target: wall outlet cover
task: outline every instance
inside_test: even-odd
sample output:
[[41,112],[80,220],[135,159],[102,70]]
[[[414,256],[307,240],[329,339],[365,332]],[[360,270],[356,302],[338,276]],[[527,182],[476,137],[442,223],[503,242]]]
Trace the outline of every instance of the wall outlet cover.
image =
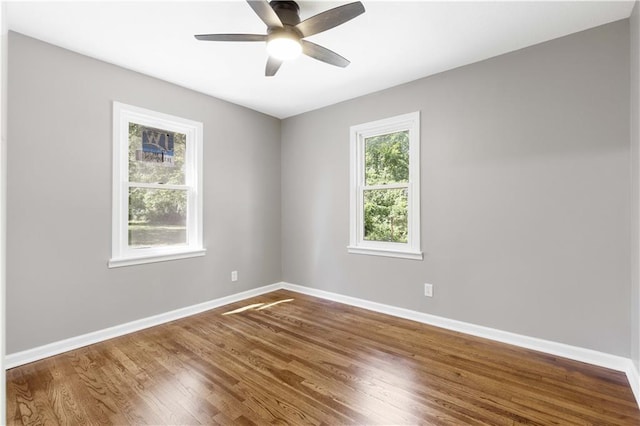
[[431,284],[425,283],[424,286],[424,295],[427,297],[433,297],[433,285]]

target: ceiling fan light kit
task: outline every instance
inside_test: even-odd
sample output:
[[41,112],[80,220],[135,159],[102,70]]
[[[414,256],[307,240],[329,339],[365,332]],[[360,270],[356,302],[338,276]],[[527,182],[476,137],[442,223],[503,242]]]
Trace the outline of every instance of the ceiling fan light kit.
[[301,22],[299,15],[299,6],[295,1],[287,0],[247,0],[248,4],[267,26],[267,34],[209,34],[195,35],[196,39],[206,41],[242,41],[246,42],[263,41],[267,43],[268,58],[265,70],[265,76],[274,76],[284,61],[293,59],[302,53],[317,60],[339,67],[347,67],[350,62],[338,54],[328,49],[304,39],[342,24],[364,13],[365,9],[360,0],[334,8],[313,16]]
[[302,53],[302,46],[300,42],[300,37],[294,33],[284,30],[286,31],[279,31],[271,33],[267,37],[267,44],[266,49],[269,56],[285,61],[294,59]]

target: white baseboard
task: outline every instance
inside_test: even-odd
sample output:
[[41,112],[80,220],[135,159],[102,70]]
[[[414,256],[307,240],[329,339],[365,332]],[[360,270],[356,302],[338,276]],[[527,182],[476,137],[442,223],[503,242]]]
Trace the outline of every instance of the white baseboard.
[[630,359],[629,361],[627,370],[625,372],[636,400],[640,408],[640,374],[634,363]]
[[280,289],[284,289],[374,311],[484,338],[595,365],[626,373],[631,388],[640,407],[640,375],[638,370],[630,359],[589,349],[517,334],[393,306],[285,282],[281,282],[246,291],[157,315],[75,337],[70,338],[31,349],[7,355],[4,360],[4,368],[9,369],[85,346],[186,317],[219,307]]
[[330,292],[289,283],[282,283],[282,288],[296,292],[370,310],[435,326],[450,330],[509,344],[595,365],[626,373],[637,403],[640,407],[640,376],[631,359],[584,348],[522,335],[424,313]]
[[9,369],[65,352],[151,327],[200,313],[208,310],[280,289],[283,284],[277,283],[257,288],[198,304],[137,320],[105,329],[70,338],[48,344],[31,349],[6,355],[5,359],[4,368]]

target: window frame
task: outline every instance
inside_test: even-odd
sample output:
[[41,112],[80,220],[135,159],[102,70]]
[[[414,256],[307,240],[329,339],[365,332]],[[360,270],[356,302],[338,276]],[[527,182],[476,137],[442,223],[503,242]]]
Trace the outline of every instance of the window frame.
[[[203,123],[114,101],[113,110],[112,232],[112,254],[108,264],[110,268],[202,256],[207,253],[203,245],[203,166]],[[129,179],[129,123],[134,123],[149,127],[185,134],[186,144],[184,165],[185,169],[185,185],[143,183],[135,183],[132,187],[141,187],[153,189],[182,190],[187,191],[187,216],[186,221],[187,245],[140,248],[130,248],[128,242],[129,191],[132,186]]]
[[[420,239],[421,234],[420,229],[420,111],[410,113],[361,124],[350,127],[350,242],[347,248],[349,253],[421,260],[423,256]],[[407,130],[409,134],[409,181],[406,187],[408,192],[407,209],[407,243],[376,241],[368,241],[364,239],[364,191],[368,189],[390,189],[406,186],[399,184],[377,185],[369,187],[365,185],[365,139],[372,137],[393,133]]]

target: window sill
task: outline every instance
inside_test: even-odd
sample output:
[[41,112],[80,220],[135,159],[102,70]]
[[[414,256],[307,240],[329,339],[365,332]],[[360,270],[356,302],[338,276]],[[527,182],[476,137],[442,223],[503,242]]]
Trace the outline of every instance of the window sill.
[[366,248],[362,247],[348,246],[347,248],[349,253],[356,254],[390,257],[397,258],[401,258],[415,260],[423,260],[423,253],[419,251],[394,250],[379,248]]
[[206,254],[206,249],[194,249],[186,251],[174,252],[163,254],[157,254],[144,256],[113,258],[108,261],[108,267],[113,268],[137,265],[151,263],[168,261],[203,256]]

